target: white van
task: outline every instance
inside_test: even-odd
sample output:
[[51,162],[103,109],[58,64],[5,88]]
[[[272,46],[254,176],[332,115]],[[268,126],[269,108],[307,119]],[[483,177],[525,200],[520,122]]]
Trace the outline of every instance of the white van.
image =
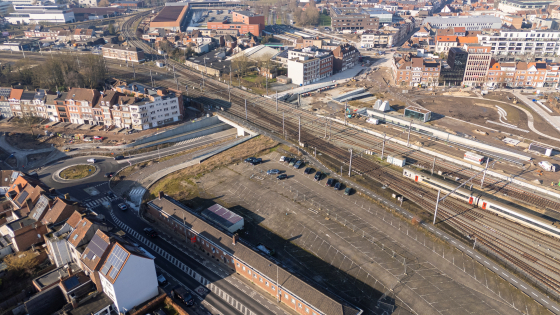
[[88,161],[86,162],[91,163],[96,163],[96,159],[95,158],[91,158],[86,160]]

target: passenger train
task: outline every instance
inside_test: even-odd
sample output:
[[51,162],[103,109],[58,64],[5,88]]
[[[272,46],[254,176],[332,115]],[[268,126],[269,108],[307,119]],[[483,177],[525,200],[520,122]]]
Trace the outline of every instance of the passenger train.
[[[539,231],[545,234],[560,238],[560,222],[553,218],[536,212],[517,209],[503,203],[490,199],[465,188],[458,188],[450,197],[460,200],[471,205],[494,213],[510,220]],[[444,195],[454,190],[457,186],[447,182],[419,172],[405,168],[403,171],[403,176],[430,187],[437,190],[441,190]]]

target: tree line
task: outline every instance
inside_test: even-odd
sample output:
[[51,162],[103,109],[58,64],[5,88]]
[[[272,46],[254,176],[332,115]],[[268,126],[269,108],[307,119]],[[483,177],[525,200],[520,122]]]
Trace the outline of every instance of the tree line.
[[38,64],[32,61],[28,58],[23,58],[17,61],[13,64],[8,64],[4,65],[0,73],[0,84],[4,86],[20,85],[25,86],[29,89],[40,88],[55,90],[64,90],[75,87],[98,89],[102,88],[105,80],[108,76],[107,69],[102,56],[91,54],[75,55],[69,54],[59,55],[52,55],[44,61]]

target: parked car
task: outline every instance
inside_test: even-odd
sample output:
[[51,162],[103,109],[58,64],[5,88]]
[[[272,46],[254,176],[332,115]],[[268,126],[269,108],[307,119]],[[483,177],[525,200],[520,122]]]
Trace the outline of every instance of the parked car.
[[117,156],[116,157],[115,155],[114,160],[123,160],[125,157],[121,155]]
[[298,161],[294,158],[290,160],[289,165],[290,166],[294,166],[294,164]]
[[103,137],[99,136],[93,136],[93,139],[96,140],[103,140]]
[[335,184],[335,180],[333,178],[329,178],[326,183],[326,186],[331,187]]
[[188,306],[190,306],[194,305],[194,299],[192,295],[188,290],[183,287],[179,285],[179,286],[174,287],[171,292],[175,297],[181,300]]
[[157,232],[152,228],[151,228],[147,227],[149,228],[144,228],[143,230],[146,235],[152,238],[154,238],[158,236]]
[[88,161],[86,162],[91,163],[96,163],[97,160],[95,158],[91,158],[86,160]]
[[114,172],[107,172],[109,173],[105,173],[104,177],[107,178],[112,178],[114,174]]
[[340,190],[342,187],[342,183],[338,182],[337,181],[334,185],[334,189],[336,190]]
[[305,168],[304,173],[305,174],[311,174],[312,172],[312,168],[308,167],[309,168]]
[[254,157],[250,157],[246,159],[243,161],[246,163],[250,163],[256,158]]
[[285,156],[281,156],[279,161],[282,162],[284,162],[286,158]]
[[116,198],[116,196],[113,192],[109,191],[106,193],[107,197],[110,197],[108,198],[112,199]]
[[118,206],[120,210],[125,211],[129,208],[128,207],[126,204],[122,203],[119,203],[121,204],[118,204]]
[[294,164],[294,168],[297,169],[298,169],[305,164],[304,163],[301,159],[300,161],[298,161]]
[[160,286],[164,286],[168,284],[168,282],[166,278],[161,274],[157,274],[157,279],[158,283]]
[[344,192],[345,195],[350,195],[352,193],[352,189],[351,187],[347,187]]
[[268,170],[267,173],[269,175],[275,175],[280,173],[281,172],[277,169],[270,169],[272,170]]
[[64,152],[69,152],[73,149],[70,148],[64,148]]
[[280,180],[285,179],[287,178],[287,174],[279,174],[281,175],[277,176],[277,179]]
[[316,181],[320,181],[322,177],[322,173],[319,171],[317,171],[314,177],[315,182]]
[[258,164],[262,163],[262,159],[260,158],[256,158],[254,159],[250,162],[252,166],[253,165],[254,167],[254,165],[258,165]]

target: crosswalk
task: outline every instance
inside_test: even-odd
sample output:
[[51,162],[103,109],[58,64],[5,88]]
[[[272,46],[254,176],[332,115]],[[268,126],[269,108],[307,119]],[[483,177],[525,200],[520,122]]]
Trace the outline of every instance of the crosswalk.
[[118,198],[118,197],[109,198],[108,196],[104,196],[104,197],[88,202],[84,204],[88,209],[91,209],[101,204],[105,201],[107,201],[109,202],[114,200]]
[[135,188],[130,191],[129,195],[132,196],[139,195],[143,195],[145,193],[146,189],[142,187],[137,187],[139,188]]
[[198,137],[182,141],[175,144],[174,146],[177,146],[189,143],[194,142],[204,137],[205,136],[202,136]]
[[[151,249],[191,277],[209,289],[229,304],[245,315],[258,315],[250,310],[231,296],[195,271],[177,259],[143,236],[138,233],[118,219],[114,214],[112,210],[110,214],[115,224],[146,246]],[[186,254],[190,256],[188,252],[183,252]],[[213,269],[209,268],[208,270],[214,271]],[[202,298],[197,295],[200,299]]]

